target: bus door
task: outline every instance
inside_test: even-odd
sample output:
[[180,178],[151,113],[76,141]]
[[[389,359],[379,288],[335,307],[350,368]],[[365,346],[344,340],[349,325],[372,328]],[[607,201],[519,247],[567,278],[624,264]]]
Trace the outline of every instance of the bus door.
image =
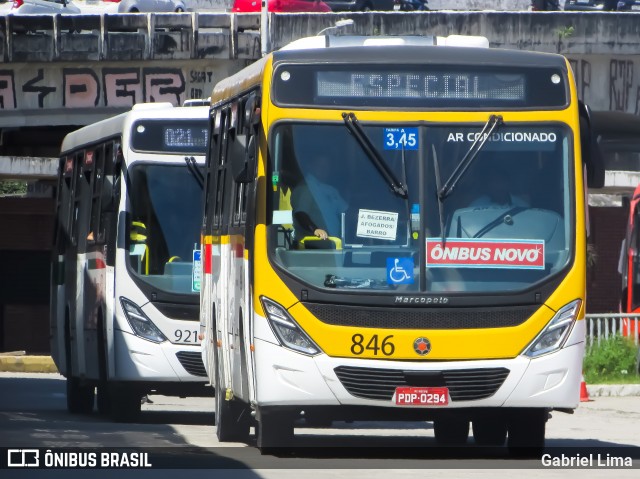
[[87,220],[86,234],[82,240],[85,244],[86,256],[84,275],[84,310],[87,351],[87,375],[92,378],[98,378],[106,356],[104,348],[105,337],[104,333],[106,273],[106,252],[104,247],[106,242],[102,208],[103,190],[105,171],[105,154],[111,149],[101,145],[92,150],[87,150],[85,154],[86,175],[88,176]]
[[67,156],[60,159],[56,206],[55,243],[52,261],[52,285],[50,330],[52,340],[51,347],[52,355],[62,374],[66,374],[68,366],[67,361],[70,356],[69,346],[64,331],[69,328],[67,304],[67,293],[71,288],[71,284],[68,280],[70,255],[69,248],[72,193],[74,174],[74,160],[72,156]]

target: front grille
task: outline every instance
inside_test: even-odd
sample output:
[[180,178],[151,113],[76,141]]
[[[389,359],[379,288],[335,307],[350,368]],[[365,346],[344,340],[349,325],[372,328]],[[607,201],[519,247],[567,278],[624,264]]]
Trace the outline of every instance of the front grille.
[[207,375],[202,359],[200,352],[180,351],[176,355],[181,364],[185,369],[186,371],[195,376],[207,377]]
[[527,320],[540,306],[536,305],[484,308],[432,308],[428,309],[404,308],[381,308],[357,306],[341,306],[313,303],[302,303],[317,319],[327,324],[343,326],[392,329],[470,329],[512,327],[521,324]]
[[505,368],[489,368],[431,371],[422,371],[351,367],[347,366],[338,366],[334,371],[344,387],[353,396],[366,399],[381,400],[391,400],[397,387],[409,386],[422,387],[448,387],[451,401],[468,401],[484,399],[492,396],[503,383],[509,374],[509,370]]

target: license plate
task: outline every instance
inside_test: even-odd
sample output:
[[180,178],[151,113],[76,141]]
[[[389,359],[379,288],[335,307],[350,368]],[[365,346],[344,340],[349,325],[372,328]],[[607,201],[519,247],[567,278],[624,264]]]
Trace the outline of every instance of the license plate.
[[395,396],[396,400],[396,405],[417,406],[443,406],[448,405],[448,387],[397,387]]

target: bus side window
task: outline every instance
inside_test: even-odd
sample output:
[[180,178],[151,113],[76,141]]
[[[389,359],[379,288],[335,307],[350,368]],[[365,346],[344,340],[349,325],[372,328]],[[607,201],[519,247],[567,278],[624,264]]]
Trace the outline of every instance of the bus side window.
[[220,111],[220,134],[218,135],[214,161],[212,165],[214,172],[214,178],[215,186],[213,208],[213,225],[214,229],[222,228],[223,224],[224,207],[225,199],[225,185],[227,165],[227,151],[229,140],[229,125],[230,117],[228,108]]
[[255,110],[256,96],[253,94],[241,100],[238,110],[245,113],[237,115],[237,125],[230,136],[229,161],[234,180],[234,196],[232,224],[236,226],[244,225],[246,220],[247,198],[249,189],[248,185],[255,177],[255,170],[257,154],[256,131],[256,124],[253,111],[247,112],[247,110]]
[[105,169],[103,187],[101,204],[102,226],[105,233],[105,240],[107,247],[106,263],[110,266],[115,265],[117,230],[117,215],[120,198],[120,191],[121,171],[123,160],[123,154],[119,142],[109,142],[105,148]]
[[101,206],[103,194],[105,153],[104,152],[104,145],[100,145],[95,149],[93,161],[94,163],[91,184],[91,208],[89,230],[87,237],[87,241],[99,243],[104,241],[104,234],[102,222]]
[[72,245],[77,246],[78,242],[78,233],[80,218],[80,208],[82,197],[82,165],[84,154],[84,152],[79,152],[74,155],[73,160],[74,164],[73,175],[71,190],[71,205],[70,228],[70,237]]
[[204,214],[203,223],[203,233],[207,235],[211,234],[213,214],[212,209],[213,201],[215,172],[217,171],[215,167],[217,163],[217,158],[215,154],[217,141],[219,141],[220,125],[220,112],[217,110],[212,110],[211,115],[209,138],[209,142],[206,156],[205,169],[205,178],[203,214]]

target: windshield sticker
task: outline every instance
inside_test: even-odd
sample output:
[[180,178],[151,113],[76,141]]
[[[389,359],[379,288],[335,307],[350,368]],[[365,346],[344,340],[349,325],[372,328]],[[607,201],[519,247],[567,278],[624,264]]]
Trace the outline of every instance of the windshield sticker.
[[292,210],[273,210],[272,224],[293,224],[293,219]]
[[386,262],[387,270],[387,284],[414,284],[414,262],[412,257],[404,257],[402,258],[387,258]]
[[483,137],[481,132],[476,130],[472,131],[467,129],[460,131],[450,131],[446,136],[446,142],[471,146],[476,141],[482,141],[486,136],[486,142],[483,149],[488,151],[529,150],[533,148],[542,149],[546,151],[553,150],[557,142],[563,139],[555,131],[548,131],[516,130],[511,129],[503,131],[495,131],[491,134],[485,133]]
[[193,261],[192,272],[192,292],[199,292],[201,288],[202,267],[202,263],[201,250],[197,249],[193,250],[192,261]]
[[372,210],[360,209],[358,215],[358,221],[356,233],[357,237],[380,239],[393,241],[396,239],[398,218],[398,213]]
[[419,147],[419,141],[418,130],[417,126],[412,128],[384,128],[384,150],[417,150]]
[[442,238],[428,238],[426,242],[427,252],[427,267],[436,268],[497,268],[530,269],[544,269],[544,240],[506,240],[459,239],[447,238],[443,246]]

